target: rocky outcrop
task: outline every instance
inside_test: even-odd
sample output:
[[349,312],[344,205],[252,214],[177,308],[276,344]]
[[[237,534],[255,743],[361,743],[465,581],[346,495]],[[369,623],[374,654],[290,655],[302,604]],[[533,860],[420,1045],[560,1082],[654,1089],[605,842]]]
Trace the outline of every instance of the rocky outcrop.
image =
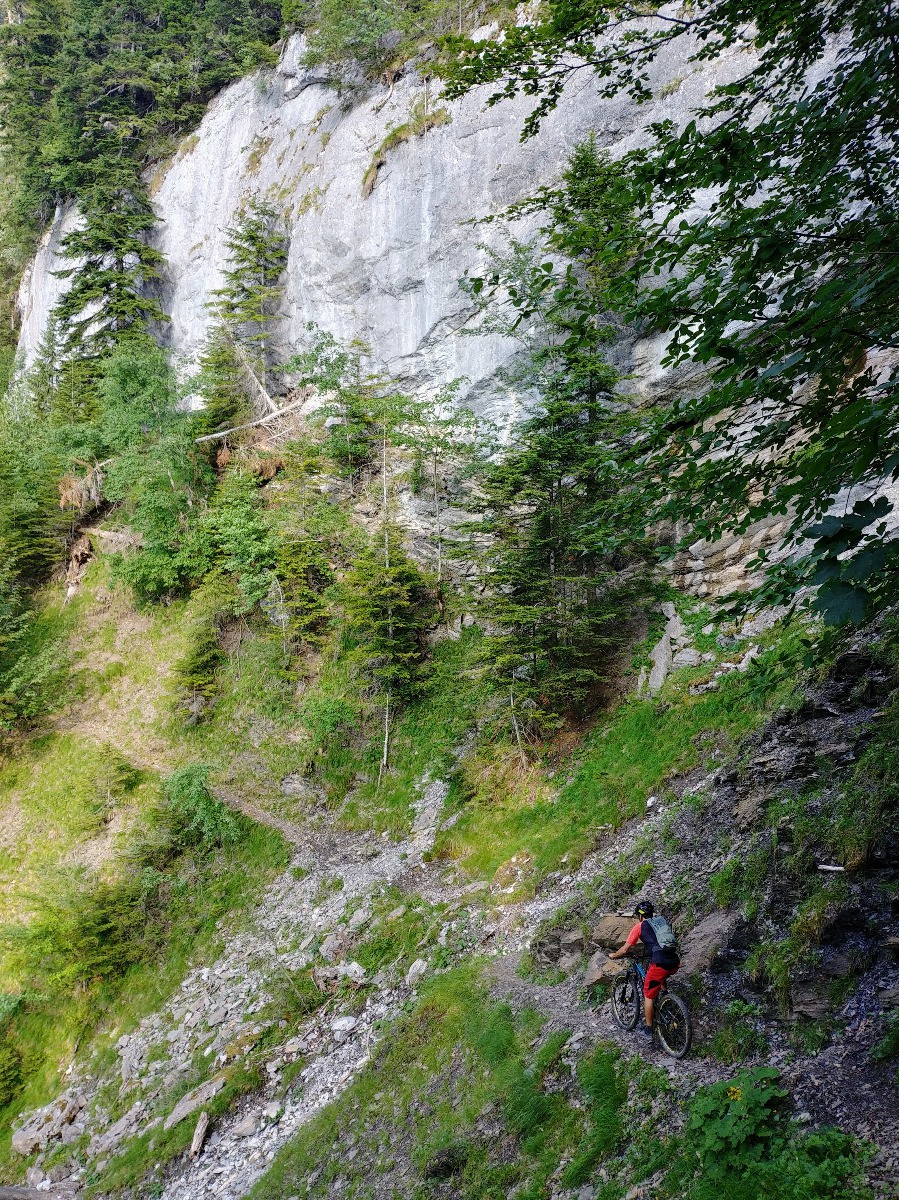
[[732,937],[739,923],[739,915],[726,912],[712,912],[689,931],[680,946],[681,962],[680,971],[684,976],[711,969],[720,951],[728,948]]
[[[444,103],[426,62],[407,67],[388,92],[380,86],[341,95],[323,70],[309,71],[302,64],[304,45],[299,35],[287,42],[278,65],[233,84],[213,102],[197,131],[185,138],[173,159],[158,166],[148,182],[158,219],[156,245],[167,261],[161,299],[170,318],[164,332],[177,359],[188,366],[204,344],[210,298],[222,282],[226,231],[250,196],[266,197],[284,212],[291,244],[275,347],[284,358],[301,339],[310,320],[345,340],[360,338],[370,345],[374,361],[411,387],[430,391],[455,378],[465,378],[466,401],[507,420],[518,400],[497,372],[516,350],[516,343],[498,336],[467,338],[473,311],[457,282],[465,272],[480,272],[488,261],[481,244],[504,245],[500,226],[477,224],[558,178],[570,149],[590,131],[615,155],[632,148],[650,120],[685,118],[741,60],[737,53],[714,64],[686,65],[683,46],[659,61],[653,72],[654,101],[638,107],[629,99],[603,100],[579,78],[568,89],[538,137],[522,144],[519,133],[532,101],[525,97],[486,110],[487,89],[476,90],[460,102]],[[71,211],[60,209],[21,288],[22,354],[31,361],[66,281],[58,276],[61,240],[77,219]],[[371,195],[362,196],[363,179],[388,132],[407,122],[412,109],[446,110],[445,122],[390,149]],[[658,365],[665,344],[652,338],[627,355],[641,388],[652,393],[679,384]],[[528,237],[541,222],[535,216],[516,223],[515,236]]]
[[88,1101],[80,1090],[74,1089],[62,1094],[50,1104],[34,1113],[27,1122],[12,1134],[12,1147],[17,1153],[27,1156],[57,1140],[69,1145],[76,1140],[85,1127],[84,1111]]

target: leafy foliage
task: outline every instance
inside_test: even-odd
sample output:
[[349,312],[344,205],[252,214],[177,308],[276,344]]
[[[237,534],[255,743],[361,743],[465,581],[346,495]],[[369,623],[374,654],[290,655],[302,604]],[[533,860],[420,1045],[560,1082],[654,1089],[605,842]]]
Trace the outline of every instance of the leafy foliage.
[[[307,26],[308,47],[305,61],[311,66],[327,62],[348,67],[353,62],[358,63],[369,77],[396,69],[413,53],[418,43],[461,29],[464,9],[457,0],[424,0],[420,3],[409,3],[404,0],[352,0],[348,3],[340,3],[336,0],[314,0],[307,11],[297,14]],[[297,0],[289,0],[292,9]]]
[[[760,10],[739,0],[712,0],[677,16],[657,7],[640,16],[623,6],[550,1],[535,20],[507,30],[503,41],[457,42],[448,69],[450,96],[459,96],[476,83],[498,83],[490,103],[523,92],[539,98],[523,132],[533,134],[575,71],[591,65],[603,96],[627,92],[641,102],[650,98],[649,72],[664,48],[688,38],[690,61],[701,67],[748,43],[753,50],[737,78],[719,86],[684,124],[656,123],[651,148],[627,155],[640,229],[639,252],[616,286],[617,307],[647,331],[668,334],[666,364],[702,363],[709,381],[699,396],[675,400],[659,413],[647,445],[657,476],[662,514],[689,522],[691,538],[744,530],[767,516],[787,514],[795,555],[768,572],[764,598],[789,602],[800,583],[816,585],[818,605],[830,622],[857,621],[892,596],[897,544],[888,524],[891,501],[876,498],[877,489],[897,476],[896,365],[897,311],[895,168],[899,113],[892,16],[865,0],[842,5],[823,0],[801,10],[782,2]],[[618,234],[599,256],[634,244],[628,234]]]
[[691,1103],[686,1128],[687,1157],[673,1170],[677,1176],[690,1171],[690,1158],[698,1159],[698,1172],[686,1194],[693,1200],[705,1200],[721,1193],[722,1186],[735,1197],[763,1196],[784,1200],[805,1196],[817,1199],[870,1196],[864,1184],[865,1149],[849,1136],[834,1129],[823,1129],[801,1135],[791,1127],[781,1107],[788,1093],[778,1085],[779,1072],[764,1066],[699,1090]]

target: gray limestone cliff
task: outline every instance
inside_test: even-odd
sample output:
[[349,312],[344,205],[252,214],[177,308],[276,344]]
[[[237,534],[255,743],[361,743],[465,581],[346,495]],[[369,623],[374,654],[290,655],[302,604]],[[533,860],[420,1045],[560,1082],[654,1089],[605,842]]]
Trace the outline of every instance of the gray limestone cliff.
[[[226,254],[225,232],[249,197],[266,197],[285,212],[290,235],[290,254],[276,348],[285,357],[302,337],[306,323],[314,322],[343,340],[358,338],[370,345],[374,361],[411,388],[426,391],[465,376],[468,403],[501,419],[515,404],[497,373],[516,347],[499,336],[464,337],[474,314],[457,280],[485,264],[483,244],[503,245],[502,229],[478,223],[558,179],[572,147],[590,131],[615,157],[639,142],[648,121],[681,118],[698,107],[712,86],[733,70],[740,56],[698,69],[685,61],[686,46],[655,66],[655,100],[639,108],[626,98],[600,100],[590,73],[578,73],[537,137],[522,144],[519,133],[532,101],[521,99],[487,108],[487,88],[449,105],[440,98],[440,84],[424,75],[425,66],[409,67],[393,87],[340,89],[321,72],[304,68],[302,38],[287,42],[276,70],[260,70],[219,94],[196,132],[185,138],[174,158],[158,166],[149,182],[158,220],[156,243],[167,261],[161,296],[170,320],[164,334],[187,373],[203,344],[211,295],[220,284]],[[61,239],[78,217],[70,210],[60,210],[20,289],[23,360],[32,361],[65,281],[59,277]],[[411,112],[446,110],[442,124],[389,150],[369,196],[363,196],[363,180],[387,133],[409,121]],[[626,350],[639,388],[665,386],[658,345],[648,342]],[[539,222],[533,217],[515,224],[515,236],[527,238]]]

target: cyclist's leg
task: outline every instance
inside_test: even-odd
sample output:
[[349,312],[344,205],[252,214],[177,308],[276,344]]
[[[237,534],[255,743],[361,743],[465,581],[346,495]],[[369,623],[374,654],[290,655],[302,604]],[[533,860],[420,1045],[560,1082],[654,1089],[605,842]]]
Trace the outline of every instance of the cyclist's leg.
[[655,1002],[660,992],[665,986],[665,981],[670,972],[652,963],[647,970],[644,982],[644,1014],[647,1027],[651,1027],[654,1018]]

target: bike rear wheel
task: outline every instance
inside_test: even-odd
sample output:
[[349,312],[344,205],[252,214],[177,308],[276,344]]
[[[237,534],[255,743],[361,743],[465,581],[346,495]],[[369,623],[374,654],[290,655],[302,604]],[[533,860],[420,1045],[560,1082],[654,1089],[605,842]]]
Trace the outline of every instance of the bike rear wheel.
[[641,997],[635,972],[632,969],[615,977],[612,988],[612,1007],[614,1016],[618,1024],[627,1031],[634,1030],[638,1022],[640,1014],[640,1001]]
[[665,1051],[674,1058],[683,1058],[689,1051],[692,1041],[692,1024],[688,1007],[678,995],[665,992],[657,1004],[654,1024],[659,1041]]

